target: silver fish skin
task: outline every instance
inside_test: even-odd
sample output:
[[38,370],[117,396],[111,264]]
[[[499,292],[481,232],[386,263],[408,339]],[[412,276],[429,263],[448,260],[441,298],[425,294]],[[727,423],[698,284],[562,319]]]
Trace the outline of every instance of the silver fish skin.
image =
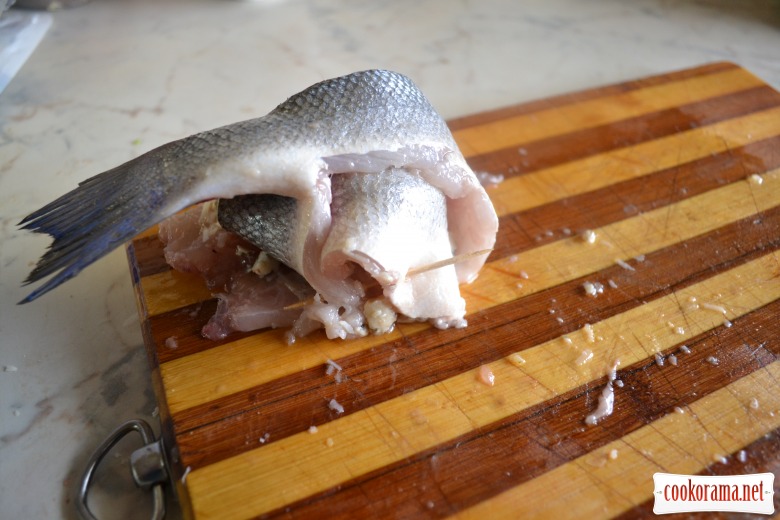
[[[348,172],[376,173],[391,168],[419,171],[421,176],[447,196],[448,217],[455,255],[493,247],[498,221],[488,197],[461,155],[445,122],[409,78],[387,70],[367,70],[320,82],[289,98],[266,116],[225,126],[166,144],[137,158],[82,182],[77,188],[29,215],[20,224],[23,229],[51,235],[54,241],[25,281],[25,285],[52,276],[19,303],[30,302],[78,274],[81,270],[142,231],[185,208],[205,200],[251,194],[274,194],[297,199],[296,214],[291,241],[297,245],[289,260],[290,266],[305,276],[315,289],[324,294],[343,294],[341,282],[329,280],[320,273],[319,255],[330,224],[331,176]],[[459,282],[472,281],[486,258],[478,257],[456,265]]]

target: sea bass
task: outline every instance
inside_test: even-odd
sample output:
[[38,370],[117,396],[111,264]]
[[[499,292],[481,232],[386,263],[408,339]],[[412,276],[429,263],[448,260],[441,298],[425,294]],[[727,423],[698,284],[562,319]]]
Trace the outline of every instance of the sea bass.
[[[485,260],[484,252],[494,246],[499,221],[488,196],[457,147],[445,122],[409,78],[387,70],[368,70],[320,82],[289,98],[266,116],[225,126],[171,142],[85,181],[71,191],[23,219],[22,228],[51,235],[54,241],[24,283],[32,283],[54,275],[21,302],[29,302],[54,288],[140,232],[164,220],[161,235],[170,247],[184,208],[216,199],[210,219],[198,218],[198,226],[237,234],[266,258],[280,262],[286,273],[261,273],[254,276],[267,281],[256,299],[267,300],[269,284],[284,285],[296,298],[273,291],[273,305],[282,305],[286,314],[282,321],[261,321],[261,326],[295,324],[296,336],[324,326],[329,337],[352,337],[365,335],[369,321],[379,325],[370,329],[380,333],[393,327],[380,326],[387,315],[434,321],[437,326],[462,325],[466,309],[457,284],[474,281]],[[223,308],[222,331],[247,330],[230,319],[230,309]],[[229,282],[216,291],[228,302]],[[291,314],[288,302],[303,299],[299,309]],[[302,279],[311,291],[296,290]]]

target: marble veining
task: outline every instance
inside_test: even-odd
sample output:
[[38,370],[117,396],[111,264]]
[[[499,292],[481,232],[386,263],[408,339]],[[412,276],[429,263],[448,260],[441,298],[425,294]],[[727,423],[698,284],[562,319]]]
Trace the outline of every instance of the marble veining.
[[[96,0],[82,7],[53,13],[53,25],[39,47],[0,96],[0,516],[10,518],[75,518],[75,484],[92,450],[119,422],[138,416],[155,423],[156,408],[124,251],[115,251],[54,292],[27,306],[14,305],[27,293],[19,284],[48,243],[45,237],[20,232],[15,225],[24,215],[75,186],[78,182],[166,142],[202,130],[264,114],[294,92],[324,78],[366,68],[392,68],[412,77],[446,118],[458,116],[538,98],[720,60],[736,61],[776,87],[780,86],[780,5],[777,1],[659,0],[581,2],[576,0],[488,1],[405,0],[396,2],[181,0]],[[149,509],[144,493],[133,489],[124,465],[137,439],[126,440],[100,471],[92,507],[104,518],[145,518]]]

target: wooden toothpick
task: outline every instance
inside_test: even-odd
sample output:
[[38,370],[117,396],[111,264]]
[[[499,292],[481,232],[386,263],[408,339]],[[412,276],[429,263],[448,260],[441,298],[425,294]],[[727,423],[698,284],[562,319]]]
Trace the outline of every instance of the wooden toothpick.
[[[412,268],[407,271],[405,279],[426,272],[462,262],[468,259],[488,254],[494,249],[485,249],[468,253],[458,255],[416,268]],[[284,307],[283,310],[292,310],[304,307],[314,302],[314,297],[297,302]]]

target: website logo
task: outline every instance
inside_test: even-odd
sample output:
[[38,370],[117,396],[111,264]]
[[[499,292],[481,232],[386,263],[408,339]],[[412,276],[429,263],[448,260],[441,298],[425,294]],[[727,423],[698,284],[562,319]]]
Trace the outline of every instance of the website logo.
[[739,512],[770,515],[774,513],[773,495],[774,473],[718,476],[684,475],[662,473],[655,473],[653,477],[655,498],[653,512],[657,514],[710,511]]

